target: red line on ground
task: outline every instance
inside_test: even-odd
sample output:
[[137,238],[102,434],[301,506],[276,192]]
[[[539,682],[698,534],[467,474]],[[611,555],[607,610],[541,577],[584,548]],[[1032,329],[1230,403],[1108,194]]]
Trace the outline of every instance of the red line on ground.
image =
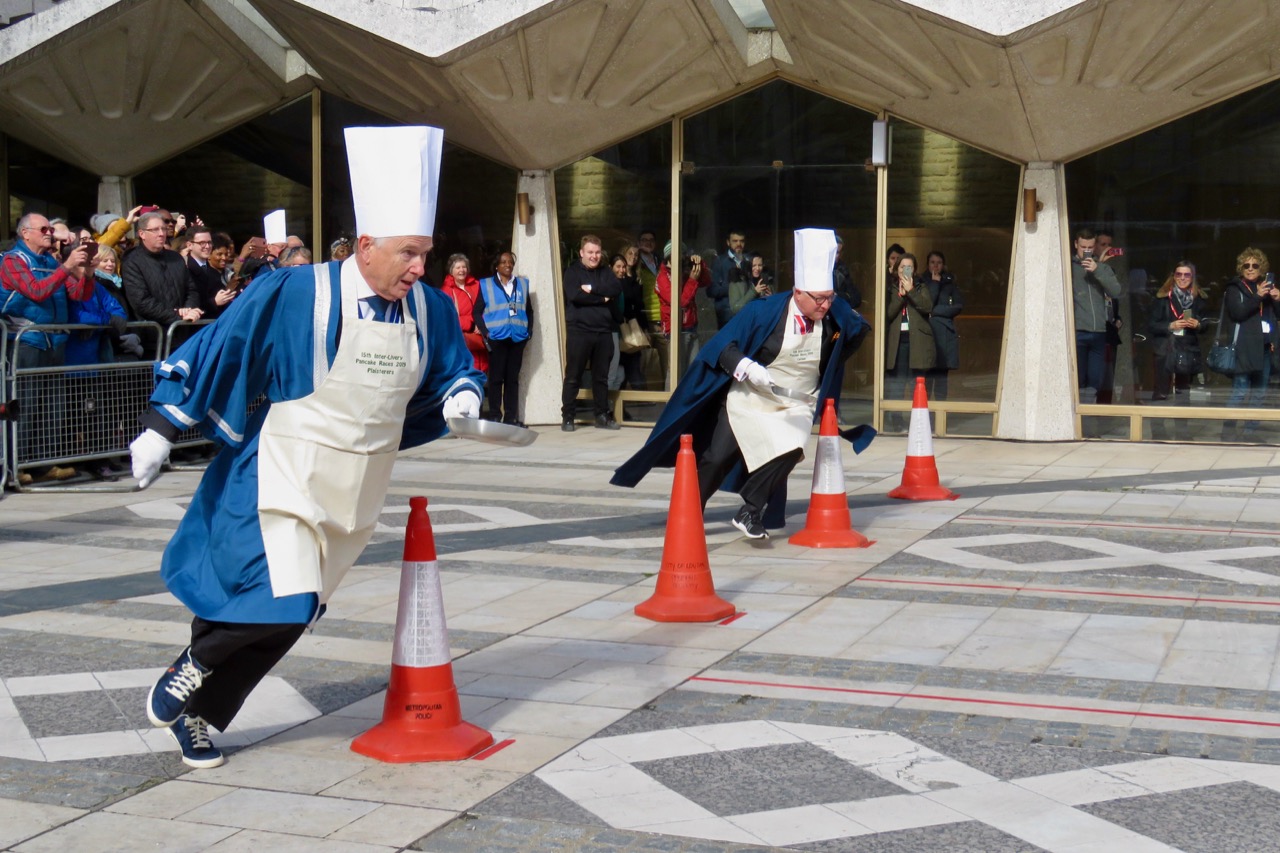
[[688,680],[748,686],[777,687],[799,690],[904,698],[986,705],[1093,713],[1106,715],[1221,723],[1280,728],[1280,722],[1270,722],[1241,719],[1140,711],[1132,711],[1004,700],[987,699],[864,689],[805,685],[699,676],[693,676]]
[[1234,528],[1216,528],[1180,525],[1163,525],[1097,521],[1075,521],[1064,519],[1042,519],[968,515],[956,521],[966,521],[997,522],[1018,525],[1087,527],[1104,527],[1172,531],[1191,533],[1213,533],[1259,535],[1275,535],[1267,531],[1241,530]]
[[1058,593],[1066,595],[1130,598],[1171,601],[1182,601],[1198,603],[1216,603],[1242,605],[1254,605],[1280,607],[1280,601],[1257,599],[1253,600],[1165,595],[1156,594],[1058,588],[1047,588],[1013,585],[987,584],[899,579],[863,576],[854,580],[860,582],[873,582],[891,584],[932,586],[977,589],[1009,590],[1024,592]]
[[516,740],[509,738],[494,744],[473,756],[471,760],[483,760],[491,756],[513,744]]
[[722,626],[728,625],[737,620],[747,615],[747,611],[739,611],[734,614],[720,621],[718,624]]

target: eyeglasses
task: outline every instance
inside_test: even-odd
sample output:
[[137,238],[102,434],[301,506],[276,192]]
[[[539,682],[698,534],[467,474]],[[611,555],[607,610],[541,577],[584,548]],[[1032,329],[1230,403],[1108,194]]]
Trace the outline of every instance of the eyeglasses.
[[1260,269],[1260,263],[1247,263],[1242,264],[1242,269]]
[[163,219],[162,221],[167,225],[174,225],[176,224],[176,220],[174,219]]
[[52,235],[55,230],[52,226],[43,226],[38,228],[34,227],[28,227],[24,230],[31,231],[37,231],[42,234],[48,235]]
[[1190,279],[1194,276],[1190,273],[1174,273],[1174,279]]
[[835,293],[820,296],[804,291],[800,291],[803,292],[818,305],[823,305],[830,304],[835,299]]
[[164,226],[158,226],[154,227],[140,230],[140,233],[154,233],[163,232],[167,230]]
[[201,246],[212,246],[212,240],[206,240],[202,241],[198,240],[194,240],[196,241],[191,241],[192,245]]

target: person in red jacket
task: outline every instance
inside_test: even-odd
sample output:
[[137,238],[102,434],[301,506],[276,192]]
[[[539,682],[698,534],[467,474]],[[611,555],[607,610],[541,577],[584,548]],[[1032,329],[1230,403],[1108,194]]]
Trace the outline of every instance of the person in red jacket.
[[460,324],[466,345],[473,357],[475,369],[487,373],[489,364],[488,352],[482,332],[476,325],[474,318],[474,309],[480,294],[479,281],[469,273],[469,258],[463,253],[455,253],[449,257],[447,265],[449,273],[442,286],[443,292],[451,298],[458,312]]
[[[677,379],[682,376],[699,348],[697,335],[698,315],[696,296],[698,289],[708,287],[711,282],[711,276],[700,255],[692,254],[681,259],[682,283],[678,297],[680,309],[680,327],[681,331]],[[670,336],[671,326],[672,288],[670,267],[671,259],[671,243],[667,242],[664,252],[664,261],[658,273],[655,289],[660,303],[662,333]]]

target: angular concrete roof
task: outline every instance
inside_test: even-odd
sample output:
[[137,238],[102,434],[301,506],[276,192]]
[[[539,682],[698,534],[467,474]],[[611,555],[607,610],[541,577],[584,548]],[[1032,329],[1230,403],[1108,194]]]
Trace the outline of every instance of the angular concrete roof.
[[0,31],[0,122],[6,131],[101,174],[132,174],[294,97],[312,84],[400,120],[439,123],[458,144],[519,168],[551,168],[778,76],[873,111],[885,110],[1020,162],[1072,159],[1280,76],[1269,55],[1240,51],[1241,44],[1269,45],[1280,39],[1280,22],[1265,0],[1088,0],[995,0],[987,5],[941,0],[764,0],[775,30],[747,30],[726,0],[440,0],[430,7],[391,0],[65,0],[57,6]]

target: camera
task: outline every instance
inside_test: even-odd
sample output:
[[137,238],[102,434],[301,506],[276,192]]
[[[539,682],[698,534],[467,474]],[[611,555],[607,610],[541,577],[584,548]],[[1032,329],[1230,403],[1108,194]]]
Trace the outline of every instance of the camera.
[[96,254],[98,249],[98,244],[92,240],[86,240],[76,239],[63,245],[59,253],[60,260],[64,261],[78,248],[82,245],[86,247],[88,260],[92,261]]

